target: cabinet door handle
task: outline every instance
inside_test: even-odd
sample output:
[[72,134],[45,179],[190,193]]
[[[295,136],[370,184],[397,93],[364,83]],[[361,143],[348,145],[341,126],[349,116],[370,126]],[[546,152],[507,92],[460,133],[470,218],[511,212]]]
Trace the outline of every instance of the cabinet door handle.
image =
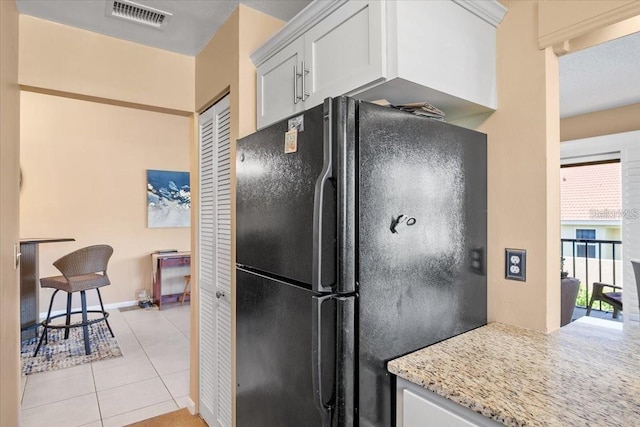
[[301,100],[304,101],[309,97],[309,95],[306,91],[306,76],[309,72],[310,71],[306,68],[304,60],[301,63],[302,73],[301,71],[302,83],[302,95]]

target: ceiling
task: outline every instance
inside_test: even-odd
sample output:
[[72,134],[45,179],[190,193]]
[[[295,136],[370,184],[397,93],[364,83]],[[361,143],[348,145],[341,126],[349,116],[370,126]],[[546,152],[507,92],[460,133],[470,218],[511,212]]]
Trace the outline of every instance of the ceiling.
[[151,7],[172,14],[165,29],[159,29],[118,19],[107,15],[107,10],[110,6],[108,0],[15,0],[20,13],[114,37],[191,56],[196,56],[240,3],[287,22],[311,2],[309,0],[136,0],[136,3]]
[[640,102],[640,32],[633,34],[560,57],[560,109],[561,117],[568,117],[617,107]]
[[[159,48],[191,56],[196,56],[240,3],[285,21],[289,20],[310,3],[310,0],[137,0],[137,2],[172,14],[165,28],[161,30],[107,16],[107,11],[112,0],[16,0],[20,13]],[[593,47],[560,57],[560,117],[568,117],[640,102],[640,32]]]

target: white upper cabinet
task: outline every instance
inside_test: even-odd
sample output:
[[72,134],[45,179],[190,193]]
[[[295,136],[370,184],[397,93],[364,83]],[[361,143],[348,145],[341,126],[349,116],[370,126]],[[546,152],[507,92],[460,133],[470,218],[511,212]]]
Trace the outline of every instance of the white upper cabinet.
[[262,127],[261,124],[269,124],[302,110],[301,93],[299,87],[302,57],[304,45],[303,40],[300,38],[286,46],[259,67],[257,86],[258,91],[257,106],[258,127]]
[[495,0],[477,2],[466,0],[436,0],[424,1],[402,0],[315,0],[251,56],[257,67],[257,127],[261,128],[298,112],[322,103],[329,96],[349,95],[366,100],[385,99],[394,104],[425,101],[443,110],[451,120],[495,110],[497,105],[495,66],[495,29],[507,10]]
[[363,85],[383,78],[386,72],[384,58],[385,54],[381,31],[383,27],[382,14],[382,3],[378,1],[349,1],[304,34],[305,66],[309,72],[303,79],[308,96],[305,100],[305,108],[320,104],[326,97],[349,92]]

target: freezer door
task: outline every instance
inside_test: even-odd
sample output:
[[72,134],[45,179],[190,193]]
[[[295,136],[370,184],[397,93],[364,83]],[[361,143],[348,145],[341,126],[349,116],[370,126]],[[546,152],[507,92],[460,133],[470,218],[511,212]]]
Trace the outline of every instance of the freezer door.
[[236,194],[237,232],[237,263],[287,280],[291,280],[318,292],[329,292],[335,281],[336,212],[335,185],[332,176],[332,155],[331,102],[305,111],[302,116],[303,130],[297,132],[296,143],[288,146],[290,152],[285,152],[285,134],[288,130],[288,120],[278,123],[238,141],[236,166],[237,186]]
[[329,427],[335,412],[336,300],[330,295],[322,296],[302,288],[237,268],[236,351],[237,386],[236,397],[238,427]]
[[466,129],[365,103],[359,105],[359,184],[359,401],[360,427],[393,425],[392,379],[386,370],[387,361],[477,327],[486,323],[486,279],[484,261],[486,250],[486,136]]

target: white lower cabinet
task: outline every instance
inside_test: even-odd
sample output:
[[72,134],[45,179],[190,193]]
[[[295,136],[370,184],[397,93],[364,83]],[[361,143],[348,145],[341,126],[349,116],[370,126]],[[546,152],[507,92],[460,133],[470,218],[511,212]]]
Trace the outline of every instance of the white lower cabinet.
[[397,385],[397,427],[471,427],[475,426],[482,427],[493,427],[502,425],[465,407],[405,380],[398,378]]

